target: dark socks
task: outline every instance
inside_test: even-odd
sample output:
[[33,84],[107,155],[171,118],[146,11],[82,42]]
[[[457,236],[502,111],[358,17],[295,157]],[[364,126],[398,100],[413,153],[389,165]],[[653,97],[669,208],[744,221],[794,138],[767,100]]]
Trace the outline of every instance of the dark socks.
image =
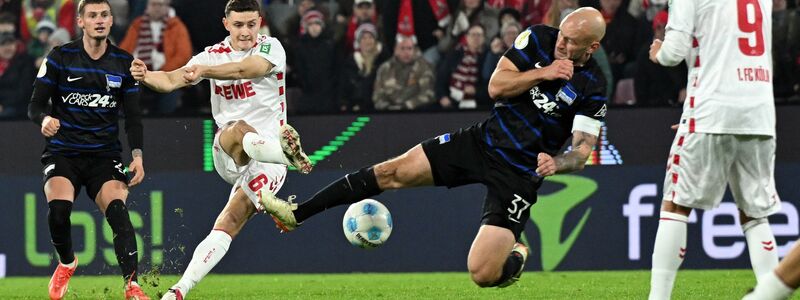
[[115,235],[113,240],[116,256],[126,282],[130,280],[137,281],[138,254],[135,234],[129,216],[127,208],[122,200],[117,199],[112,201],[108,206],[105,213],[107,221]]
[[523,266],[523,258],[519,253],[513,252],[508,256],[506,263],[504,264],[501,276],[492,286],[497,286],[507,281],[519,272]]
[[59,255],[59,261],[63,264],[68,264],[74,262],[74,253],[72,248],[71,233],[71,224],[70,217],[73,204],[71,201],[56,199],[48,203],[49,208],[48,215],[48,223],[51,236],[51,242]]
[[373,168],[364,168],[356,172],[348,174],[316,193],[312,198],[298,206],[294,213],[298,223],[302,222],[312,216],[325,210],[339,205],[350,204],[381,193]]

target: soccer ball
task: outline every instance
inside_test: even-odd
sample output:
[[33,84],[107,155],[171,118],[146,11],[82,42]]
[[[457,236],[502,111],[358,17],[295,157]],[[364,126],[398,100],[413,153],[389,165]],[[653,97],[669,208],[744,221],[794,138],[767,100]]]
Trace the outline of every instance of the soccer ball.
[[391,215],[388,209],[381,203],[372,199],[365,199],[349,206],[348,210],[345,212],[343,220],[343,229],[345,236],[352,245],[362,248],[369,249],[377,247],[383,244],[391,234],[393,225]]

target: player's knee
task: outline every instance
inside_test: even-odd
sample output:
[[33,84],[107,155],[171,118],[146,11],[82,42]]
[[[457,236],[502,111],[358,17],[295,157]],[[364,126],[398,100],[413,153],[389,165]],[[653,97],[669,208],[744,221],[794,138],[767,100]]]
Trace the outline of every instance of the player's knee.
[[221,217],[215,222],[214,226],[214,230],[219,230],[225,232],[233,238],[237,236],[247,218],[248,217],[237,216],[233,214],[228,213]]
[[374,167],[375,176],[380,188],[383,190],[390,189],[398,189],[407,186],[407,178],[405,178],[403,173],[396,161],[390,161],[379,164]]
[[686,216],[687,216],[691,213],[692,209],[692,208],[682,206],[671,201],[663,201],[661,211],[662,211],[679,214]]
[[486,268],[477,268],[475,269],[469,269],[470,273],[471,279],[474,283],[480,287],[492,287],[499,277],[495,272]]
[[255,128],[253,127],[245,121],[243,120],[235,120],[228,128],[231,130],[237,132],[237,134],[239,134],[243,135],[248,132],[256,132]]

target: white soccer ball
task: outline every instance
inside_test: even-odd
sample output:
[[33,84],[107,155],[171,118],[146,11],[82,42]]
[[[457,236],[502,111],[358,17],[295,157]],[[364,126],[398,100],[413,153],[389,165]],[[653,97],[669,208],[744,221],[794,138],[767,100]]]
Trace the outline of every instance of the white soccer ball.
[[345,212],[343,220],[343,229],[345,236],[352,245],[362,248],[369,249],[377,247],[383,244],[391,234],[393,225],[391,215],[388,209],[381,203],[372,199],[365,199],[349,206],[348,210]]

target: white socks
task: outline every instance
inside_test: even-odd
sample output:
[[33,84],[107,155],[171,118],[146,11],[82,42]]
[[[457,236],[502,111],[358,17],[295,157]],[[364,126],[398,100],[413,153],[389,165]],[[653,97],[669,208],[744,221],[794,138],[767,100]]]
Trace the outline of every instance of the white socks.
[[203,277],[205,277],[222,258],[229,248],[232,238],[225,232],[218,230],[212,230],[210,234],[197,246],[192,258],[180,281],[171,288],[175,289],[179,289],[184,297],[188,294],[189,290],[193,288]]
[[774,272],[771,271],[758,278],[758,283],[753,292],[745,296],[742,300],[779,300],[788,299],[792,294],[794,290],[781,281]]
[[249,157],[260,162],[290,165],[292,164],[285,155],[283,151],[279,140],[275,139],[268,139],[263,137],[257,133],[253,132],[249,132],[244,135],[242,142],[243,148]]
[[757,280],[767,273],[772,273],[778,263],[777,246],[767,218],[758,218],[741,225],[746,238],[751,264]]
[[651,286],[649,297],[650,300],[661,299],[670,299],[673,286],[676,275],[686,253],[687,227],[688,217],[679,214],[661,211],[659,224],[658,228],[652,257]]

